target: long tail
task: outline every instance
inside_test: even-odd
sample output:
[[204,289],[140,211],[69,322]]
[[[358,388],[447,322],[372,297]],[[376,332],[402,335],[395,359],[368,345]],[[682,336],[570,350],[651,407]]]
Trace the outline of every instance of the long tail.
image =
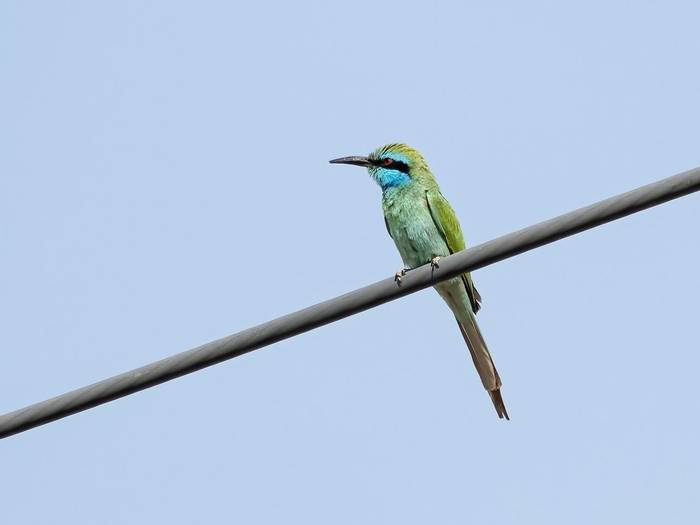
[[471,312],[465,312],[462,319],[456,318],[458,324],[461,332],[468,347],[475,366],[484,387],[490,396],[499,418],[509,419],[500,390],[502,384],[500,378],[474,316]]

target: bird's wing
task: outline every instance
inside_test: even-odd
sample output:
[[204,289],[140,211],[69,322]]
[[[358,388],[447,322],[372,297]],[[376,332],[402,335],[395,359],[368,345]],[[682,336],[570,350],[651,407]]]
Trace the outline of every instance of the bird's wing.
[[384,220],[386,229],[390,237],[393,239],[393,237],[390,230],[388,221],[386,217],[387,216],[384,216]]
[[[466,246],[458,219],[449,203],[443,196],[438,189],[426,190],[426,200],[433,220],[438,230],[441,234],[451,254],[460,251],[464,250]],[[464,282],[470,301],[474,314],[480,309],[481,297],[474,285],[471,277],[469,273],[463,273],[461,276]]]

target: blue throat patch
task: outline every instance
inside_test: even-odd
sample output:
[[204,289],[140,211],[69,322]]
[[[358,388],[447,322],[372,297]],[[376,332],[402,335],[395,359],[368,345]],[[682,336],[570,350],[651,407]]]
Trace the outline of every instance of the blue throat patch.
[[378,167],[373,170],[371,174],[374,179],[379,185],[383,191],[393,188],[399,187],[408,184],[411,180],[408,174],[402,172],[397,170]]
[[[376,167],[370,170],[370,174],[379,185],[383,192],[393,188],[401,187],[411,182],[411,178],[408,174],[396,169],[392,169],[380,167]],[[380,158],[390,158],[408,165],[409,161],[408,158],[401,153],[395,152],[386,152]]]

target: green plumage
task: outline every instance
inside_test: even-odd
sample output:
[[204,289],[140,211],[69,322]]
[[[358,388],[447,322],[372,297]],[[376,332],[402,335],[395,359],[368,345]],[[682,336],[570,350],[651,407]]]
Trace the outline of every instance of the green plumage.
[[[451,206],[441,193],[438,185],[423,158],[417,150],[403,144],[391,144],[375,150],[369,157],[348,157],[331,162],[354,164],[368,167],[370,174],[382,189],[382,207],[388,232],[394,241],[406,267],[412,268],[429,263],[434,257],[444,257],[466,248],[459,222]],[[474,316],[480,307],[481,298],[474,285],[470,273],[465,273],[459,276],[434,286],[453,312],[484,387],[488,391],[499,417],[509,418],[500,393],[501,381]]]

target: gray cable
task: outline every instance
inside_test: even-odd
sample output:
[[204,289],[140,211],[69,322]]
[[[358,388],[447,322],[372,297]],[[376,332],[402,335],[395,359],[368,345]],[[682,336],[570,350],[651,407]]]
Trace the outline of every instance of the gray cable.
[[212,342],[122,374],[0,416],[0,438],[7,437],[156,385],[302,333],[423,289],[443,280],[477,269],[605,223],[685,195],[700,190],[700,167],[610,198],[506,235],[442,259],[437,269],[431,269],[429,264],[407,273],[399,286],[390,278]]

